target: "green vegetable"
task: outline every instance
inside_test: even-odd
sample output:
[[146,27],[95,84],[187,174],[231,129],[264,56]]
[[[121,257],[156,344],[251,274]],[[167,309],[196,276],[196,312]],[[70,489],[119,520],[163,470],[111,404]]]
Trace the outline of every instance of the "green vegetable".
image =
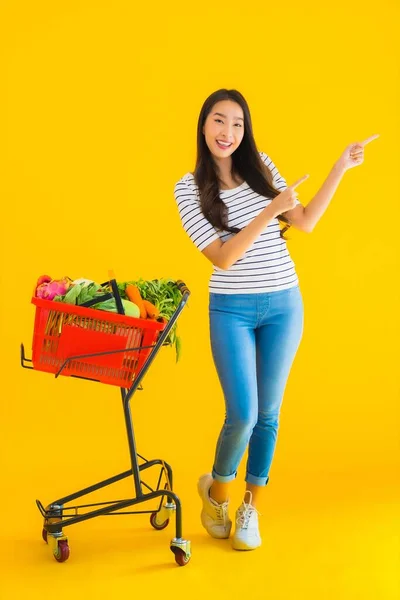
[[76,301],[81,291],[81,287],[79,284],[75,284],[70,287],[68,291],[63,297],[63,301],[66,303],[72,304],[76,304]]
[[109,288],[103,288],[97,283],[93,282],[88,285],[78,284],[73,284],[65,295],[61,296],[57,296],[53,299],[56,301],[63,302],[70,304],[80,305],[99,296],[99,297],[109,292]]
[[181,356],[182,346],[181,338],[178,336],[176,336],[175,347],[176,345],[176,361],[177,363]]
[[134,303],[128,300],[121,299],[125,312],[126,315],[137,318],[140,318],[140,308]]
[[[165,278],[146,281],[142,279],[119,283],[118,286],[121,298],[126,298],[125,290],[126,286],[130,284],[134,285],[138,288],[143,299],[149,301],[159,309],[160,313],[159,317],[164,317],[169,321],[177,308],[182,298],[182,294],[174,280]],[[170,345],[175,345],[176,355],[176,363],[180,359],[182,351],[182,342],[180,338],[177,334],[177,321],[170,331],[166,339],[166,343]]]
[[[139,307],[135,304],[129,301],[130,300],[121,299],[126,315],[131,317],[140,318],[140,311]],[[112,298],[94,305],[91,308],[117,313],[118,312],[114,298]]]

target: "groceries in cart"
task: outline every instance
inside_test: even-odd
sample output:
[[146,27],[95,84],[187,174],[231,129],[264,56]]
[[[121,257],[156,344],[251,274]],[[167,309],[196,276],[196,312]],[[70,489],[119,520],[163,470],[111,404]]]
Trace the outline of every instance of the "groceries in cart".
[[[176,282],[171,279],[163,278],[146,281],[142,279],[123,282],[117,282],[118,290],[125,315],[135,318],[155,320],[164,324],[168,322],[172,315],[179,305],[182,295]],[[118,313],[118,307],[108,282],[103,285],[89,279],[81,278],[72,280],[69,276],[58,279],[53,279],[48,275],[41,275],[36,282],[35,297],[46,300],[87,307],[94,309]],[[177,333],[177,324],[171,330],[165,344],[175,345],[176,353],[176,362],[181,358],[181,340]]]

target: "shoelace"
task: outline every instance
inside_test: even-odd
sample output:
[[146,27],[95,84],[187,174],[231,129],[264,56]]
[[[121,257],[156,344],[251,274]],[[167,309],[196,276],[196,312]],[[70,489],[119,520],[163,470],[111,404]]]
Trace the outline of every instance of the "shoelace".
[[224,527],[226,526],[228,502],[223,503],[215,506],[217,518],[218,520],[223,522]]
[[252,506],[251,501],[252,503],[252,494],[248,489],[245,493],[250,495],[250,499],[248,503],[244,501],[239,509],[239,513],[236,521],[239,526],[244,529],[248,529],[249,522],[251,517],[254,512],[261,516],[261,514],[256,508]]

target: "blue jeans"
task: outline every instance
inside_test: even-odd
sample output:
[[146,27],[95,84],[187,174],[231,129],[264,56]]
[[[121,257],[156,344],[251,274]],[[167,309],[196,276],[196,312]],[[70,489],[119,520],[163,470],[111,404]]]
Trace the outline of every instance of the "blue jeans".
[[299,285],[288,289],[274,292],[229,294],[209,293],[209,317],[212,354],[224,395],[226,411],[225,421],[218,439],[212,473],[214,479],[221,482],[229,482],[236,477],[239,464],[248,445],[248,457],[246,473],[246,482],[257,485],[267,485],[269,478],[269,472],[276,444],[280,410],[289,373],[302,337],[304,316],[302,295]]

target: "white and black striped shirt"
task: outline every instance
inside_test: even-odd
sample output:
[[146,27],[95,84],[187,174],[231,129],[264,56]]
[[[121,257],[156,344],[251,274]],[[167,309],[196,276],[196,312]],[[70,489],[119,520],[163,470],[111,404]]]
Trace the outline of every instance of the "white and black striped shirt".
[[[298,285],[298,277],[285,240],[280,237],[280,223],[275,217],[248,249],[242,258],[238,260],[226,271],[215,266],[209,282],[209,291],[215,293],[233,294],[238,293],[258,293],[284,290]],[[234,235],[228,232],[219,231],[206,219],[201,211],[198,188],[195,182],[193,174],[187,173],[175,184],[174,193],[183,227],[197,248],[201,251],[214,241],[220,239],[224,242]],[[228,226],[244,228],[273,200],[255,193],[245,181],[238,187],[228,190],[220,190],[219,195],[228,208]],[[263,152],[258,152],[272,173],[274,187],[281,192],[288,187],[286,182],[268,155]],[[301,203],[296,199],[296,205]]]

